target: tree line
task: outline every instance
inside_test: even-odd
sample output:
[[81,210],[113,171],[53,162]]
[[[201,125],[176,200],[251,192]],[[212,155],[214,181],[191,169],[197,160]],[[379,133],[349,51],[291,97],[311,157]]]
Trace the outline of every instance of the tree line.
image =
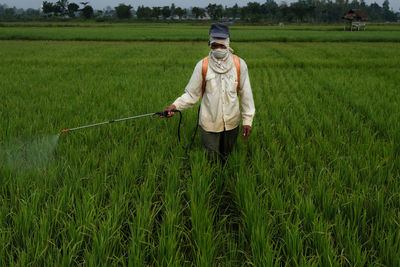
[[11,19],[60,18],[71,18],[80,17],[86,19],[96,18],[97,19],[128,19],[151,20],[168,20],[197,19],[226,20],[239,20],[247,22],[276,22],[280,21],[285,22],[338,22],[345,13],[351,9],[360,9],[369,15],[372,21],[396,21],[400,20],[400,13],[390,8],[389,0],[385,0],[381,6],[375,2],[368,5],[364,0],[301,0],[288,4],[285,0],[279,4],[273,0],[267,0],[263,3],[254,2],[250,2],[245,6],[239,6],[236,4],[230,7],[214,4],[210,4],[206,7],[198,7],[184,8],[178,7],[173,4],[170,6],[155,7],[139,6],[135,10],[131,5],[121,4],[113,8],[109,7],[102,10],[94,10],[92,6],[87,2],[80,2],[76,3],[65,0],[59,0],[56,2],[44,1],[39,9],[22,9],[12,8],[0,4],[0,19]]

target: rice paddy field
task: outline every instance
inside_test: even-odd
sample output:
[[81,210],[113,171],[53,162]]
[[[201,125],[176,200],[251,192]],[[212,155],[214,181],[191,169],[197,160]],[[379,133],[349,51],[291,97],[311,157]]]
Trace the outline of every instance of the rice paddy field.
[[[260,26],[232,27],[231,46],[248,64],[256,108],[252,134],[248,140],[238,139],[238,144],[225,165],[209,162],[204,154],[198,133],[191,150],[186,151],[196,124],[198,106],[184,111],[180,143],[177,137],[178,116],[166,119],[153,116],[57,135],[60,130],[87,124],[160,111],[173,102],[183,91],[196,63],[208,54],[206,26],[154,25],[151,38],[142,38],[143,30],[126,36],[127,26],[114,25],[110,28],[34,26],[10,25],[14,27],[0,27],[0,163],[0,265],[42,266],[97,265],[148,266],[312,266],[400,266],[400,93],[400,30],[395,27],[352,33],[308,27],[276,30]],[[287,39],[283,42],[268,39],[275,31]],[[313,38],[314,34],[323,36],[323,40]]]
[[[53,23],[36,22],[32,23],[0,23],[0,40],[60,40],[83,41],[199,41],[208,41],[209,24],[204,24],[194,25],[190,24],[142,23],[96,23],[87,24],[77,23]],[[378,25],[380,24],[367,24],[366,31],[362,30],[356,33],[347,31],[343,31],[344,27],[344,23],[340,25],[299,26],[289,25],[283,27],[275,26],[259,26],[237,25],[231,26],[231,39],[236,41],[249,42],[269,41],[290,42],[380,42],[400,42],[400,24]]]

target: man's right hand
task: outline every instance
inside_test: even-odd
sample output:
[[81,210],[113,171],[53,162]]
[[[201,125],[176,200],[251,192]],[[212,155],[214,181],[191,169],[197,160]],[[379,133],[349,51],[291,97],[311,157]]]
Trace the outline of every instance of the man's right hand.
[[[172,112],[172,110],[176,110],[176,106],[175,105],[171,105],[167,107],[167,109],[166,107],[164,111],[167,111],[168,113],[167,117],[171,117],[174,116],[174,112]],[[164,117],[163,115],[162,117]]]

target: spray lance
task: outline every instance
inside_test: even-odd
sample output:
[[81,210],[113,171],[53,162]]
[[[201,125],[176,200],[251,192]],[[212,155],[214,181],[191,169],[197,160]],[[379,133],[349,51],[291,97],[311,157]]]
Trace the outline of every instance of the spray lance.
[[[112,120],[103,122],[86,125],[68,129],[61,130],[58,134],[59,135],[73,131],[88,128],[102,125],[107,124],[111,124],[111,123],[123,121],[135,119],[145,117],[157,115],[164,117],[167,117],[168,113],[168,111],[160,111],[158,112],[145,114],[129,117],[117,119]],[[178,139],[180,142],[180,128],[182,119],[182,115],[180,111],[178,110],[172,110],[172,112],[177,113],[180,115],[178,127]]]

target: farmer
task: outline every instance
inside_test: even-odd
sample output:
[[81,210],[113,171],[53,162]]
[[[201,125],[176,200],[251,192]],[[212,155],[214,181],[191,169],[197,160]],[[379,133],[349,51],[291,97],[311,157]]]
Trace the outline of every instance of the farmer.
[[165,109],[168,113],[168,117],[174,116],[173,110],[183,110],[192,106],[202,97],[199,118],[199,124],[201,128],[201,136],[203,145],[211,158],[225,160],[232,150],[236,142],[239,130],[240,113],[239,106],[239,95],[241,100],[242,134],[242,138],[247,139],[251,132],[251,127],[255,111],[254,103],[246,62],[232,53],[234,52],[230,47],[230,36],[229,29],[226,25],[219,23],[215,23],[210,26],[209,43],[211,50],[208,56],[197,63],[190,80],[185,89],[185,93],[176,99],[174,103]]

